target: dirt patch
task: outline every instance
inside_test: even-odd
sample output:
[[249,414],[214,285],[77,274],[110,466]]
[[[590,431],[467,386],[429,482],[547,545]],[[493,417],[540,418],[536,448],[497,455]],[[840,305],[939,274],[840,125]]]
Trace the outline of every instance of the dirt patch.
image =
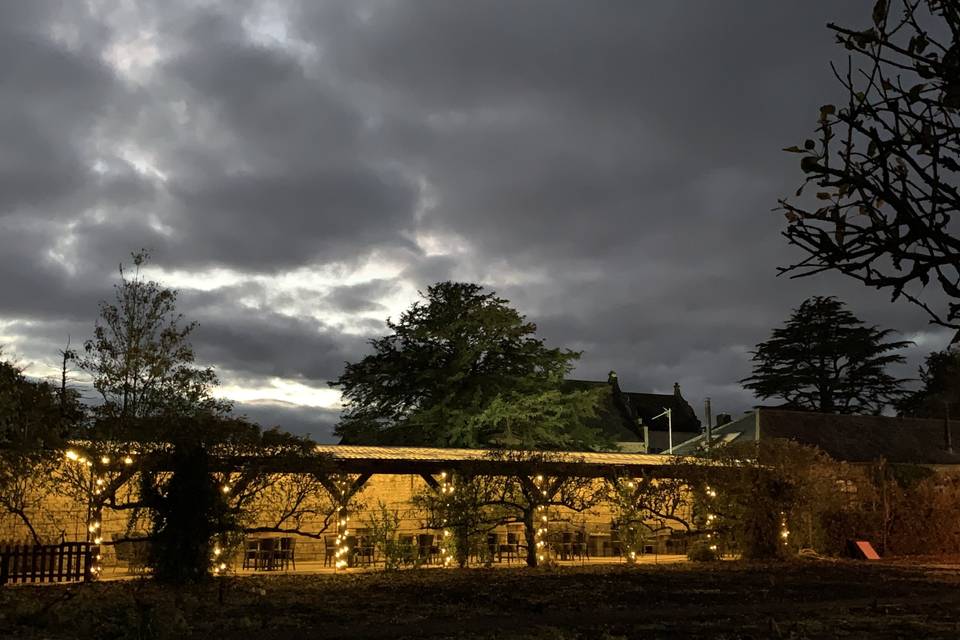
[[288,638],[645,638],[848,638],[959,637],[960,629],[960,568],[950,562],[927,558],[921,567],[902,561],[877,564],[811,561],[771,565],[733,563],[640,567],[612,566],[529,570],[427,570],[377,574],[247,577],[177,590],[162,588],[146,580],[60,587],[19,587],[0,590],[0,637],[35,638],[255,638],[265,640]]

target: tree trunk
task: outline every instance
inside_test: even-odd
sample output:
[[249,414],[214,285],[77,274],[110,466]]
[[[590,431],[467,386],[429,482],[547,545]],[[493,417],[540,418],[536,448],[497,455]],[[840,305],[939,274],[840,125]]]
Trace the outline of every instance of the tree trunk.
[[456,528],[455,534],[457,537],[457,541],[455,547],[455,559],[459,567],[462,568],[466,567],[469,557],[469,530],[464,525]]
[[535,567],[538,565],[538,558],[535,540],[536,540],[535,530],[534,513],[535,507],[529,509],[524,511],[523,518],[526,541],[527,545],[526,554],[526,561],[528,566]]

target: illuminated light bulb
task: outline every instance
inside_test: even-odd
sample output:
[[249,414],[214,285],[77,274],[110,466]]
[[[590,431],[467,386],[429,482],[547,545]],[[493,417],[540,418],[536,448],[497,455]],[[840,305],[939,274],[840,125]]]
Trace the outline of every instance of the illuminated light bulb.
[[542,475],[538,475],[537,477],[537,481],[540,482],[542,482],[544,478],[543,477]]
[[73,450],[70,450],[66,451],[65,456],[69,459],[73,461],[77,461],[79,459],[79,455],[74,451]]
[[231,487],[228,485],[224,485],[222,488],[222,492],[225,494],[229,493],[231,491]]
[[109,464],[110,462],[110,458],[106,456],[102,456],[104,457],[101,457],[101,463],[104,464]]
[[133,462],[133,458],[129,456],[126,456],[124,459],[124,463],[127,465],[131,465]]
[[102,540],[102,538],[100,537],[95,537],[93,541],[95,545],[97,545],[101,544]]
[[99,485],[103,485],[104,482],[102,478],[97,478],[96,480],[96,484]]
[[220,571],[221,570],[225,570],[226,569],[226,565],[225,563],[221,563],[219,566]]

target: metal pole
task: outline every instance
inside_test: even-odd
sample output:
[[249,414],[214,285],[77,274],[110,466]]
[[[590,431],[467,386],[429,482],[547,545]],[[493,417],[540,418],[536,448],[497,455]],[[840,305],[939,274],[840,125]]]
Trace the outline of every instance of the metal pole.
[[673,445],[672,432],[672,409],[667,409],[668,426],[668,430],[669,446],[668,453],[672,454]]

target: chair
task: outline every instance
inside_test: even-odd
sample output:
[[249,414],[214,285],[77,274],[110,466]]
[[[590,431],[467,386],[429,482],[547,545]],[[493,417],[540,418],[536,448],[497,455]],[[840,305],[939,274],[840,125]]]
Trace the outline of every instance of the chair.
[[336,545],[336,538],[328,535],[324,537],[324,566],[334,566],[335,562],[337,548]]
[[434,535],[430,534],[421,534],[417,535],[418,549],[417,557],[419,562],[423,564],[430,564],[439,553],[439,548],[434,543]]
[[296,539],[293,537],[283,537],[279,539],[279,544],[278,559],[282,569],[285,570],[292,564],[294,570],[296,570],[295,557],[295,547]]
[[373,564],[375,560],[375,547],[373,541],[369,535],[360,535],[358,538],[358,543],[356,551],[356,555],[360,565],[367,566]]
[[567,560],[571,559],[574,553],[573,547],[574,545],[574,540],[573,533],[569,531],[562,531],[559,546],[559,555],[561,560]]
[[497,557],[497,553],[499,538],[497,533],[493,532],[487,534],[485,542],[485,547],[482,551],[483,556],[482,559],[486,562],[492,562]]
[[259,541],[259,548],[257,554],[257,563],[254,568],[261,570],[273,570],[279,568],[279,546],[277,538],[264,538]]
[[247,539],[245,542],[244,556],[243,557],[242,568],[246,569],[252,567],[255,571],[258,567],[260,546],[259,540],[255,539]]
[[572,551],[573,555],[579,557],[582,561],[585,557],[589,557],[589,552],[586,533],[581,529],[576,531]]
[[518,534],[514,532],[507,532],[506,537],[506,543],[499,544],[497,549],[499,561],[502,561],[505,552],[507,556],[507,561],[508,563],[519,558],[519,543]]

